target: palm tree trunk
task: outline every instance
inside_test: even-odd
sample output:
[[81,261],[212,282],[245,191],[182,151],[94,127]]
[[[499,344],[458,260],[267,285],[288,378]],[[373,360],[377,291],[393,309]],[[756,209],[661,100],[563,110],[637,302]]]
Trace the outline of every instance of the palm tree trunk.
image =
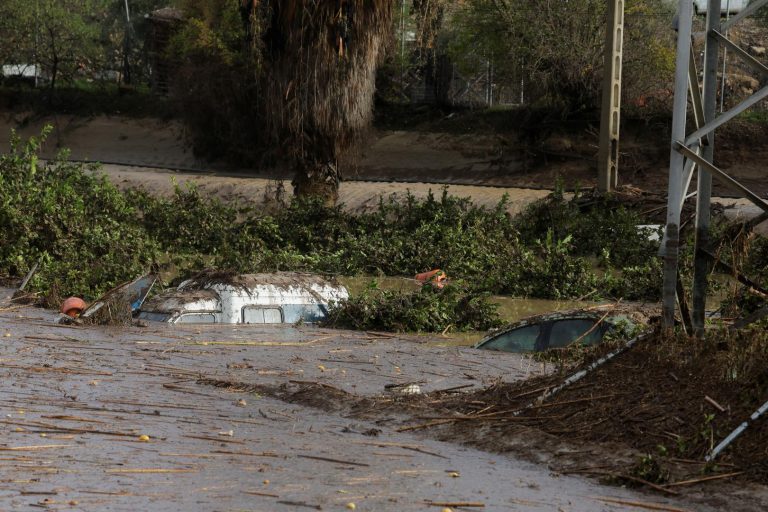
[[300,196],[320,196],[329,201],[335,201],[342,174],[338,161],[357,141],[371,120],[375,87],[375,70],[385,39],[390,32],[394,2],[390,0],[284,0],[270,3],[263,12],[267,19],[262,34],[264,71],[262,88],[263,108],[268,133],[273,134],[275,147],[286,148],[287,159],[295,170],[294,193]]

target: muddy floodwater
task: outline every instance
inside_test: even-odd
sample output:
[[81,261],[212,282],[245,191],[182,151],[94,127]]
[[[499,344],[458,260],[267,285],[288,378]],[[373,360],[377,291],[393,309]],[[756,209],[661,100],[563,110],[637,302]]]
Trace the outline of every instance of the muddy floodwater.
[[[533,315],[578,308],[587,308],[607,302],[568,301],[535,299],[524,299],[505,296],[494,296],[490,299],[498,305],[498,314],[505,323],[512,323]],[[418,290],[420,286],[414,279],[399,277],[339,277],[340,283],[347,287],[352,296],[360,293],[375,282],[379,288],[406,292]],[[429,343],[439,346],[472,346],[482,339],[486,332],[473,331],[457,333],[450,332],[438,337],[433,336],[429,337]]]
[[[351,510],[388,511],[435,510],[467,504],[490,511],[624,511],[620,502],[646,503],[660,510],[712,511],[720,509],[688,498],[651,495],[556,472],[544,465],[436,440],[418,432],[401,431],[403,426],[424,420],[409,417],[388,385],[416,383],[422,393],[441,393],[454,388],[477,389],[499,380],[510,382],[551,371],[520,356],[433,345],[424,337],[330,330],[306,326],[170,326],[162,324],[123,328],[59,326],[53,312],[9,303],[10,290],[0,290],[0,370],[4,384],[0,399],[2,440],[0,444],[0,508],[6,510],[39,507],[51,510],[135,510],[240,511]],[[350,411],[341,399],[321,400],[324,391],[340,396],[368,397],[367,408]]]

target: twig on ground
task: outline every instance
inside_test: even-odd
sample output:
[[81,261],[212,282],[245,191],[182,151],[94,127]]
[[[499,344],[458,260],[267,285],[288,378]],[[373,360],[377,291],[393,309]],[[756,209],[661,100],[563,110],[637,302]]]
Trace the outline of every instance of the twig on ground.
[[189,473],[198,472],[198,469],[182,468],[121,468],[119,469],[109,469],[105,470],[105,473],[114,474],[130,474],[137,473],[141,474],[152,473]]
[[275,498],[279,498],[280,496],[276,494],[267,493],[263,492],[255,491],[248,491],[244,490],[240,492],[242,492],[245,494],[259,496],[271,497]]
[[678,508],[656,503],[633,501],[604,497],[591,497],[591,499],[608,503],[631,506],[639,508],[643,508],[649,510],[653,510],[667,512],[691,512],[687,509]]
[[332,458],[317,456],[299,454],[297,457],[302,458],[322,461],[342,464],[347,465],[351,465],[365,467],[369,467],[369,464]]
[[735,472],[724,474],[709,476],[671,483],[666,485],[666,487],[680,486],[691,485],[708,481],[716,480],[734,477],[740,475],[744,473],[743,471],[738,471],[740,472]]
[[411,445],[388,442],[359,442],[354,444],[359,444],[371,446],[384,447],[396,447],[421,453],[445,459],[449,458],[448,457],[426,450],[417,446]]
[[425,500],[424,503],[429,506],[452,507],[457,508],[461,507],[465,507],[484,508],[485,504],[481,502],[440,502]]
[[322,507],[319,505],[315,505],[304,502],[294,501],[277,501],[278,504],[283,504],[295,507],[300,507],[311,508],[317,510],[322,510]]
[[658,491],[674,495],[680,495],[677,491],[672,490],[644,479],[629,475],[606,471],[584,470],[576,470],[572,471],[565,471],[564,474],[587,474],[603,476],[607,476],[616,479],[624,479],[650,487]]
[[720,404],[710,397],[706,395],[705,394],[704,399],[706,401],[714,407],[721,412],[726,412],[726,409],[721,406]]

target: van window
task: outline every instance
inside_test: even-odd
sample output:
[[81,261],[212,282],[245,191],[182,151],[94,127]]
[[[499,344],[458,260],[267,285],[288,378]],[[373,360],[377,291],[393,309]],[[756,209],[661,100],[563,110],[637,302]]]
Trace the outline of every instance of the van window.
[[275,307],[245,306],[242,310],[243,323],[250,324],[268,324],[283,323],[283,316],[281,308]]
[[199,324],[216,323],[216,319],[214,313],[188,313],[180,316],[176,323],[191,324]]
[[171,313],[162,313],[143,311],[139,315],[139,319],[152,321],[157,322],[167,322],[171,317]]
[[327,312],[323,305],[316,304],[291,304],[283,306],[284,316],[286,323],[295,323],[299,321],[309,323],[316,323],[325,319],[327,314]]

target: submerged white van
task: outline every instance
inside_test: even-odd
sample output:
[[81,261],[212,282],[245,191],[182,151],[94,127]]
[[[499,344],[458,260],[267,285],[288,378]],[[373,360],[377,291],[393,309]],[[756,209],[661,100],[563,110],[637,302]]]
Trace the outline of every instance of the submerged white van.
[[347,299],[349,295],[345,287],[320,276],[304,273],[281,272],[266,274],[229,275],[208,273],[184,282],[177,288],[147,300],[138,315],[138,319],[178,324],[253,324],[314,323],[326,319],[329,303]]

